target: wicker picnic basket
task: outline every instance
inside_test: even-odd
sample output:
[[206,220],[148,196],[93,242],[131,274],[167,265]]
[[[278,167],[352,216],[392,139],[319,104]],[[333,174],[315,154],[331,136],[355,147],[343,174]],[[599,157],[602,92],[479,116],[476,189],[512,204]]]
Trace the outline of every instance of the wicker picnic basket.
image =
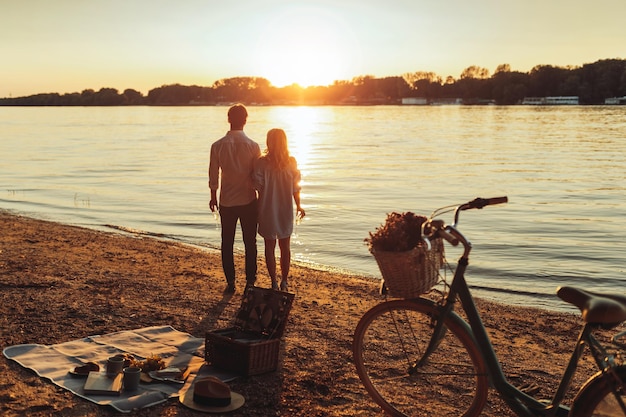
[[391,296],[399,298],[414,298],[428,292],[437,284],[439,277],[439,271],[442,267],[444,262],[444,246],[441,238],[431,240],[431,250],[427,250],[426,246],[422,243],[408,251],[398,252],[382,251],[372,248],[371,252],[376,260],[384,281],[383,286]]
[[257,375],[277,370],[281,341],[294,297],[292,293],[256,287],[249,287],[244,294],[241,305],[230,327],[208,331],[205,338],[205,361],[217,368],[234,372],[246,376]]

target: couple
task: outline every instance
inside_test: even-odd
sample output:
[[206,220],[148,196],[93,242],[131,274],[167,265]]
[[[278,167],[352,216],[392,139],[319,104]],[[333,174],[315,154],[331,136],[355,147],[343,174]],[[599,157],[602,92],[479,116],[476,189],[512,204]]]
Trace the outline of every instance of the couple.
[[[258,144],[249,138],[243,131],[248,115],[246,108],[241,104],[236,104],[229,109],[228,118],[230,129],[225,136],[211,145],[209,169],[209,185],[211,192],[210,211],[219,210],[221,221],[221,250],[222,264],[227,283],[225,293],[231,294],[235,292],[235,273],[233,247],[237,221],[241,224],[242,234],[245,247],[245,259],[246,287],[254,285],[256,280],[257,262],[256,234],[258,224],[258,232],[265,240],[265,258],[273,289],[279,288],[277,280],[275,250],[277,240],[280,248],[281,284],[280,290],[288,291],[288,278],[290,263],[290,237],[292,233],[294,215],[292,197],[295,202],[297,215],[301,218],[306,214],[300,205],[300,173],[295,159],[290,156],[285,132],[281,129],[272,129],[267,134],[267,147],[262,156]],[[218,187],[220,191],[219,205],[217,193]]]

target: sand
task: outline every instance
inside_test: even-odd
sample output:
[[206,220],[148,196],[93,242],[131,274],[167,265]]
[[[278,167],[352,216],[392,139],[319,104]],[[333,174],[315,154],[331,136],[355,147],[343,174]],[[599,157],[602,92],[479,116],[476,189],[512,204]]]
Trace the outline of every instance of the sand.
[[[225,285],[218,252],[169,241],[114,232],[110,233],[34,219],[0,211],[0,348],[27,343],[53,344],[94,335],[149,326],[168,325],[202,338],[206,331],[229,326],[240,304],[244,284],[242,255],[237,257],[237,294],[230,296],[222,295]],[[239,378],[231,383],[231,389],[246,396],[246,406],[228,415],[237,416],[373,416],[381,413],[361,385],[353,365],[351,347],[353,330],[362,314],[383,299],[378,293],[377,282],[367,277],[325,272],[294,265],[292,269],[291,288],[295,298],[283,339],[278,371],[262,375]],[[538,382],[546,387],[541,393],[550,397],[568,358],[580,325],[580,318],[576,315],[479,301],[479,308],[507,375],[516,383]],[[77,397],[3,357],[0,361],[0,414],[4,416],[105,416],[116,414],[112,409],[96,405]],[[138,416],[201,416],[172,399],[164,404],[133,412]],[[484,416],[512,416],[492,392]],[[269,280],[263,261],[259,259],[258,286],[269,287]],[[590,373],[583,371],[578,374],[574,385],[578,388]],[[555,305],[562,302],[555,297]]]

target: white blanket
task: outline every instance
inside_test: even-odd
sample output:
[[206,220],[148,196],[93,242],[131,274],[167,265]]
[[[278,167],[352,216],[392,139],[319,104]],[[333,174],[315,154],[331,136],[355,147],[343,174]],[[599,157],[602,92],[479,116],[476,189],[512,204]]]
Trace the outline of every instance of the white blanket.
[[[41,376],[85,399],[101,405],[109,405],[121,412],[129,412],[134,409],[143,408],[167,401],[170,397],[177,397],[186,390],[196,377],[213,375],[226,382],[235,379],[237,375],[226,373],[205,365],[204,358],[204,339],[176,330],[170,326],[159,326],[118,332],[104,335],[89,336],[83,339],[52,345],[27,344],[7,347],[3,351],[4,356],[35,372]],[[69,371],[90,361],[97,363],[104,369],[107,358],[119,353],[129,353],[138,359],[144,359],[152,354],[161,356],[167,365],[181,368],[189,367],[191,372],[185,384],[154,381],[148,384],[141,383],[138,390],[131,392],[122,391],[120,396],[89,395],[84,393],[83,389],[86,378],[72,376]]]

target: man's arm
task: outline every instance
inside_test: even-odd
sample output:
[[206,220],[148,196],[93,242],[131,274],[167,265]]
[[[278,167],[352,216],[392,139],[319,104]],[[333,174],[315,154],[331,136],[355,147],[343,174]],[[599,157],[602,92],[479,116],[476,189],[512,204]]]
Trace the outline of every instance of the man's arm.
[[209,167],[208,172],[209,180],[208,184],[211,192],[210,208],[213,213],[216,209],[219,209],[217,199],[217,190],[219,186],[219,163],[217,155],[217,151],[215,148],[215,144],[211,147]]

